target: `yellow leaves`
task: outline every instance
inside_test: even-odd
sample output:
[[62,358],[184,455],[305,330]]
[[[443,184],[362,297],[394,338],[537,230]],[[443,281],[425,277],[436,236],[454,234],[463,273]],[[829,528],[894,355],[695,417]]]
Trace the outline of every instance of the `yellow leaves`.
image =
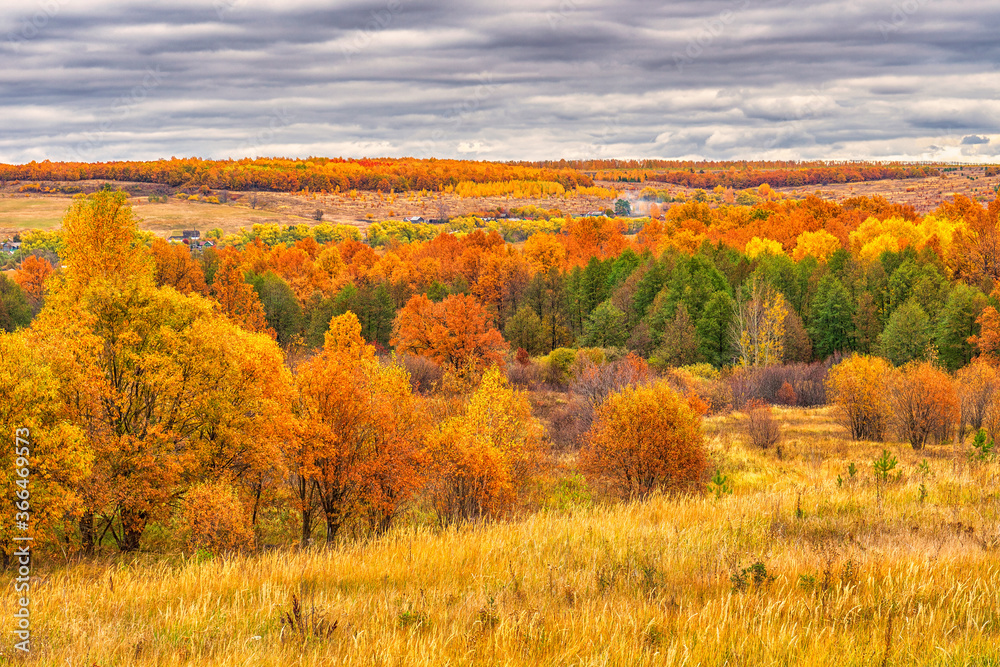
[[525,256],[531,263],[536,271],[547,272],[552,268],[563,269],[566,263],[567,253],[565,246],[553,235],[545,233],[537,233],[529,237],[525,244],[524,251]]
[[788,306],[782,294],[764,283],[760,278],[752,277],[750,286],[751,292],[749,296],[738,304],[733,324],[740,366],[760,366],[781,363],[784,350],[785,320],[788,314]]
[[830,370],[827,380],[827,387],[832,401],[840,407],[852,432],[853,439],[881,441],[885,437],[890,411],[888,400],[888,391],[892,373],[892,367],[887,361],[879,357],[852,355]]
[[884,251],[896,251],[909,247],[919,250],[930,244],[940,252],[947,253],[952,247],[953,243],[968,233],[968,227],[965,221],[927,215],[918,222],[911,221],[900,217],[892,217],[882,220],[870,216],[849,234],[851,246],[863,261],[872,262]]
[[510,509],[518,492],[528,481],[540,462],[543,429],[533,416],[526,396],[512,389],[501,371],[493,366],[486,373],[462,414],[446,419],[441,426],[428,436],[427,449],[430,471],[430,491],[434,505],[442,519],[456,520],[498,515]]
[[770,239],[762,239],[755,236],[746,244],[744,252],[750,259],[754,259],[763,254],[778,255],[783,255],[784,251],[782,245],[777,241]]
[[463,198],[482,197],[513,196],[519,198],[536,198],[548,196],[560,196],[565,194],[566,190],[560,183],[549,181],[506,180],[486,183],[480,183],[469,181],[462,181],[453,188],[454,193]]
[[814,232],[804,232],[797,237],[797,243],[792,255],[794,260],[799,261],[810,255],[820,261],[825,261],[828,257],[841,248],[840,240],[825,230],[819,230]]
[[72,283],[79,285],[85,285],[96,278],[133,282],[152,278],[152,264],[149,255],[137,235],[137,221],[128,202],[127,194],[122,192],[100,191],[88,197],[77,195],[63,221],[65,251]]
[[332,318],[329,329],[325,335],[324,352],[332,363],[356,362],[364,359],[373,360],[375,355],[374,347],[366,343],[361,333],[361,325],[356,315],[352,311]]

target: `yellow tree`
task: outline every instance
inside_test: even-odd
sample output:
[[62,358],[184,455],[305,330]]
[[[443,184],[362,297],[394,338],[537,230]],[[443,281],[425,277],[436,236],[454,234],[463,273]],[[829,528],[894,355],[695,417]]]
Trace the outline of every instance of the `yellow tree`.
[[399,507],[418,488],[417,455],[420,427],[414,416],[414,404],[408,375],[402,367],[382,365],[375,356],[374,347],[365,343],[361,335],[361,325],[353,312],[332,318],[322,353],[299,366],[297,374],[299,426],[297,446],[292,464],[296,471],[294,482],[303,518],[303,542],[308,541],[311,530],[311,496],[317,497],[325,515],[327,541],[333,541],[343,526],[354,519],[366,522],[375,530],[385,530]]
[[879,357],[852,355],[831,369],[826,382],[830,398],[840,409],[855,440],[883,441],[885,437],[891,414],[889,399],[889,388],[892,375],[892,367],[887,361]]
[[[144,247],[125,241],[135,237],[135,221],[127,207],[114,206],[118,193],[98,193],[92,201],[78,201],[67,218],[66,239],[71,258],[65,280],[56,285],[30,332],[38,344],[62,351],[49,362],[61,385],[59,398],[66,421],[82,429],[94,467],[82,486],[85,508],[81,521],[81,540],[88,550],[108,531],[122,550],[134,551],[148,522],[165,516],[171,502],[181,496],[190,484],[206,477],[240,478],[261,461],[279,459],[268,423],[281,415],[281,400],[289,381],[280,352],[269,338],[246,332],[214,312],[208,299],[154,286],[152,264]],[[101,248],[106,237],[126,256],[107,256]],[[95,517],[103,522],[103,531],[94,524]]]
[[747,293],[737,304],[730,334],[739,356],[741,366],[760,366],[781,363],[784,351],[785,323],[789,310],[782,294],[756,276],[752,276]]
[[533,416],[526,395],[511,389],[504,374],[495,366],[486,371],[479,386],[461,414],[444,420],[427,438],[430,496],[441,521],[472,520],[501,515],[512,508],[519,492],[524,488],[540,464],[542,448],[542,428]]
[[[33,537],[37,542],[55,538],[54,528],[67,529],[65,522],[79,516],[83,506],[79,486],[90,470],[91,462],[81,429],[69,421],[58,398],[62,387],[49,365],[54,356],[61,354],[60,346],[48,346],[30,337],[30,331],[23,330],[13,334],[0,334],[0,429],[7,443],[0,451],[0,563],[5,569],[15,544],[14,536]],[[18,492],[30,496],[28,513],[20,515]]]

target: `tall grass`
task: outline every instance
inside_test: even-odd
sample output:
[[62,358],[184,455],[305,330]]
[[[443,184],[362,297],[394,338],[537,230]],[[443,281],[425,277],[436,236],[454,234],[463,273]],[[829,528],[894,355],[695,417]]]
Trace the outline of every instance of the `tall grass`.
[[[733,495],[648,498],[634,503],[583,505],[532,514],[514,522],[436,529],[403,525],[372,541],[345,543],[330,549],[276,551],[246,556],[162,560],[148,555],[135,560],[85,562],[46,571],[35,584],[32,612],[35,645],[29,663],[59,665],[289,665],[364,664],[393,665],[755,665],[768,664],[849,665],[998,664],[1000,658],[1000,507],[997,464],[971,465],[959,447],[932,447],[918,456],[905,446],[891,446],[902,470],[877,498],[870,464],[884,444],[847,442],[828,409],[778,409],[785,438],[781,451],[759,451],[735,437],[740,416],[713,418],[706,424],[713,462],[732,479]],[[299,608],[297,624],[288,624],[295,596]],[[6,609],[14,608],[12,587],[5,588]]]

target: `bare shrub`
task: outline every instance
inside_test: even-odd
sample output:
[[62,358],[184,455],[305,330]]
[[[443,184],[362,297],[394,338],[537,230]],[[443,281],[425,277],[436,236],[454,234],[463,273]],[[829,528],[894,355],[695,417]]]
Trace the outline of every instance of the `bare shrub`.
[[591,404],[596,405],[603,401],[608,395],[628,387],[647,383],[651,377],[649,368],[645,361],[632,353],[615,361],[600,364],[581,354],[574,366],[574,376],[569,388],[573,393],[586,398]]
[[751,401],[747,407],[747,415],[745,425],[746,433],[749,441],[752,445],[761,449],[767,449],[778,444],[781,440],[781,431],[780,426],[773,414],[771,406],[758,401]]
[[530,360],[524,363],[519,362],[508,365],[506,370],[508,379],[511,384],[521,389],[534,390],[538,389],[541,385],[543,372],[540,365]]
[[976,432],[983,427],[990,407],[998,396],[998,389],[1000,389],[1000,379],[995,368],[988,363],[979,360],[959,370],[956,376],[956,381],[960,411],[960,419],[958,437],[960,441],[965,439],[966,429]]
[[[826,381],[830,367],[830,363],[814,362],[737,369],[728,377],[733,397],[733,408],[742,409],[751,401],[755,400],[773,404],[797,405],[807,407],[827,404]],[[794,396],[794,404],[788,401]]]
[[572,397],[569,401],[555,408],[550,415],[548,435],[555,449],[572,451],[577,450],[584,444],[584,436],[593,424],[594,405],[588,401],[578,397]]
[[426,393],[432,391],[441,384],[444,374],[442,367],[431,359],[426,357],[406,354],[398,356],[399,363],[409,372],[411,386],[414,392]]

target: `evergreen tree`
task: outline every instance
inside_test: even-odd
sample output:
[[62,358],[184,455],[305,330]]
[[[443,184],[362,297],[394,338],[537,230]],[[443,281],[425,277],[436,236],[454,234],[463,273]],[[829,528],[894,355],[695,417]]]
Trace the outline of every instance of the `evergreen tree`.
[[585,325],[582,342],[584,346],[593,347],[619,347],[623,346],[627,337],[626,324],[626,315],[608,301],[604,301],[589,315]]
[[696,323],[699,356],[712,365],[719,367],[730,364],[733,357],[730,333],[735,305],[734,301],[727,291],[719,291],[712,295],[705,307],[702,316]]
[[854,309],[850,296],[841,281],[832,275],[828,274],[821,279],[813,305],[813,315],[810,330],[816,355],[823,360],[837,351],[849,351],[852,347]]
[[910,300],[894,311],[879,339],[879,353],[897,366],[909,361],[924,357],[931,341],[931,325],[929,317],[916,301]]
[[504,331],[505,338],[514,349],[521,348],[527,351],[530,355],[534,356],[548,352],[551,348],[546,345],[547,339],[544,323],[535,311],[528,305],[522,305],[515,314],[507,321]]
[[976,320],[987,305],[987,300],[980,290],[963,283],[957,283],[951,290],[937,323],[935,337],[941,363],[948,369],[954,371],[969,363],[974,353],[974,346],[969,342],[969,338],[978,334],[979,330]]

